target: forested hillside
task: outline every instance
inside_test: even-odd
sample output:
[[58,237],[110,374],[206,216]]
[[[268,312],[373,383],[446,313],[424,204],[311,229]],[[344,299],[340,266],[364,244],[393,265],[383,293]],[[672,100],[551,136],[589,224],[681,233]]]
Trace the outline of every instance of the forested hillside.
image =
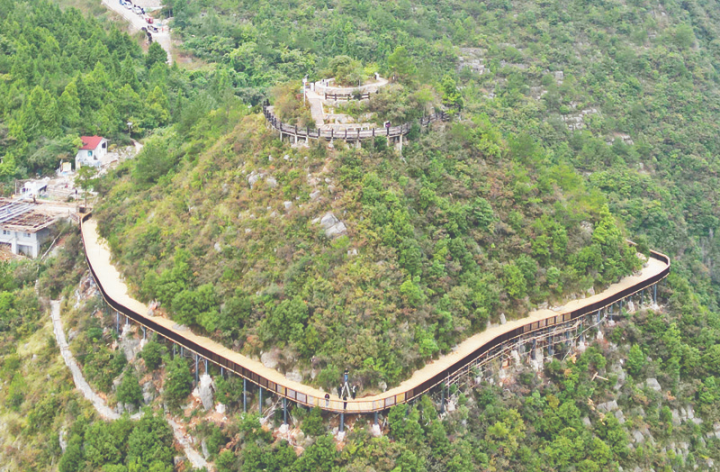
[[[686,253],[689,259],[708,268],[694,273],[711,274],[717,247],[715,233],[719,223],[717,202],[718,98],[718,6],[716,2],[684,3],[675,1],[589,2],[582,1],[412,2],[351,1],[310,4],[225,1],[167,3],[190,51],[225,68],[241,96],[279,80],[296,79],[306,73],[315,78],[335,55],[346,54],[368,63],[377,63],[383,72],[393,70],[388,60],[399,46],[409,53],[415,68],[414,80],[437,84],[445,74],[456,74],[468,118],[484,114],[504,133],[528,134],[548,148],[548,164],[568,165],[585,174],[588,185],[609,197],[612,211],[627,222],[633,235],[646,234],[653,245],[676,255]],[[707,292],[710,277],[696,279],[697,285],[714,300],[714,290]]]
[[167,55],[158,44],[153,44],[146,55],[136,40],[123,33],[115,26],[85,17],[83,13],[72,8],[64,10],[48,2],[23,2],[4,0],[0,3],[0,157],[0,184],[7,185],[15,179],[50,173],[59,168],[60,160],[68,161],[73,159],[80,144],[79,136],[99,134],[109,138],[113,144],[129,143],[128,121],[132,123],[132,136],[138,138],[153,129],[166,125],[181,114],[183,98],[197,94],[195,79],[165,64]]
[[[444,415],[436,396],[389,410],[383,437],[373,439],[367,418],[346,418],[349,433],[340,444],[332,441],[339,418],[291,407],[292,444],[268,432],[282,422],[280,408],[266,418],[242,414],[241,381],[215,373],[217,401],[228,409],[223,420],[185,405],[192,387],[191,364],[154,341],[141,361],[126,363],[98,298],[71,315],[80,333],[72,345],[92,386],[112,400],[141,404],[137,374],[163,386],[147,408],[180,413],[219,471],[485,471],[716,470],[720,459],[720,324],[718,316],[718,226],[720,7],[717,2],[540,0],[472,2],[454,1],[347,1],[183,0],[164,3],[183,48],[205,63],[198,72],[168,67],[159,46],[143,52],[137,41],[72,9],[63,11],[49,3],[0,0],[0,178],[6,186],[15,178],[50,172],[75,153],[79,134],[101,133],[120,143],[142,138],[144,151],[97,182],[96,218],[136,298],[159,301],[166,315],[247,355],[261,357],[289,377],[330,389],[348,368],[364,394],[386,389],[489,323],[524,316],[530,309],[599,290],[640,266],[625,238],[671,255],[674,272],[659,293],[661,306],[620,315],[599,341],[589,332],[587,349],[547,363],[540,373],[519,365],[452,389]],[[173,468],[168,425],[153,416],[139,422],[100,423],[71,391],[46,325],[41,322],[42,300],[32,288],[37,276],[40,297],[70,296],[82,273],[78,244],[50,264],[0,266],[0,442],[16,470],[128,470]],[[355,149],[340,142],[293,146],[268,128],[259,107],[267,98],[294,123],[308,124],[311,110],[302,103],[300,79],[316,80],[336,73],[338,64],[348,65],[353,80],[377,72],[396,81],[366,105],[380,120],[413,121],[428,112],[446,110],[453,120],[422,129],[416,124],[400,152],[379,138]],[[61,452],[60,430],[69,441]]]
[[[159,135],[133,168],[124,169],[123,183],[110,190],[100,214],[102,229],[142,298],[159,300],[170,315],[252,355],[280,347],[287,369],[297,368],[325,387],[345,368],[351,367],[366,388],[398,381],[419,365],[501,315],[518,316],[532,306],[610,282],[633,269],[633,257],[621,248],[623,238],[610,213],[625,219],[629,236],[680,258],[680,270],[704,263],[711,274],[717,208],[714,178],[717,115],[712,29],[692,29],[705,18],[700,10],[681,14],[673,5],[560,2],[536,4],[431,4],[355,2],[332,5],[272,5],[261,2],[168,5],[187,49],[217,66],[221,94],[254,105],[279,81],[322,77],[341,53],[402,82],[406,97],[429,85],[458,116],[446,127],[412,139],[400,157],[380,146],[354,151],[313,146],[303,152],[274,141],[257,120],[229,100],[193,129],[181,125]],[[715,304],[711,278],[696,270],[690,276],[707,303]],[[329,238],[321,232],[326,224],[347,227],[346,237]]]

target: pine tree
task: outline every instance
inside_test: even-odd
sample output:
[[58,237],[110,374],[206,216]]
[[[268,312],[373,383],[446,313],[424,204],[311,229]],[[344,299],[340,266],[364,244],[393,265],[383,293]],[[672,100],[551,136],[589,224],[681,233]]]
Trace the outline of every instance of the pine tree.
[[59,102],[59,113],[62,124],[67,127],[74,128],[81,124],[80,119],[81,108],[78,93],[77,85],[75,81],[71,81],[66,87],[61,96]]
[[156,63],[160,63],[164,64],[167,63],[167,54],[160,44],[154,41],[150,46],[146,58],[146,67],[149,71]]

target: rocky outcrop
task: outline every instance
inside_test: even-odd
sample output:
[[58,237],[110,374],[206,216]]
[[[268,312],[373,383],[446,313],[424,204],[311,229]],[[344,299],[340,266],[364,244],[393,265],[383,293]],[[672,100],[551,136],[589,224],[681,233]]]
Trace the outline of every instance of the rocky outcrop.
[[200,375],[198,390],[198,394],[203,407],[207,411],[212,410],[214,406],[213,393],[214,387],[214,383],[211,377],[207,374]]
[[265,352],[261,354],[260,360],[264,366],[271,369],[275,369],[278,365],[279,361],[277,352],[273,350],[274,351]]
[[347,229],[344,223],[337,218],[332,212],[327,212],[323,217],[314,219],[313,223],[317,224],[318,223],[324,228],[326,236],[329,237],[336,237],[342,235],[346,233]]
[[652,378],[647,378],[644,385],[652,390],[659,392],[663,389],[657,380],[658,379]]

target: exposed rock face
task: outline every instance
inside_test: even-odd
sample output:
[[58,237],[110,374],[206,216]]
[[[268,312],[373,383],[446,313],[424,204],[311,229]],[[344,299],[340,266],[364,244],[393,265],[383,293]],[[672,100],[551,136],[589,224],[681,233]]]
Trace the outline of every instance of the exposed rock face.
[[500,324],[502,325],[506,324],[506,317],[504,313],[501,313],[500,316],[499,321],[500,319]]
[[618,405],[616,401],[614,400],[607,402],[598,404],[597,406],[597,410],[604,412],[608,412],[613,411],[618,409]]
[[[337,218],[335,216],[332,212],[327,212],[323,217],[319,219],[319,224],[325,229],[325,233],[327,237],[334,237],[342,235],[346,233],[347,229],[344,223]],[[318,222],[317,218],[315,221],[313,222]]]
[[213,395],[214,384],[211,377],[207,374],[200,375],[198,393],[204,409],[207,411],[211,410],[214,406]]
[[662,390],[662,388],[656,378],[649,378],[645,380],[645,385],[649,388],[653,390],[658,392]]
[[142,388],[143,394],[143,402],[146,404],[150,404],[153,400],[155,397],[154,388],[153,383],[149,381],[144,384]]
[[299,382],[303,382],[303,376],[298,370],[294,370],[286,373],[285,376],[288,380]]
[[672,424],[675,426],[680,426],[681,422],[681,418],[678,413],[678,411],[677,409],[673,409],[672,412]]
[[261,179],[262,176],[254,171],[252,171],[248,178],[248,183],[252,189],[257,182],[257,181]]
[[207,444],[205,440],[202,440],[201,445],[201,450],[203,455],[205,459],[208,459],[210,455],[209,452]]
[[273,177],[268,177],[266,180],[267,185],[271,188],[275,188],[279,185],[278,184],[277,180]]
[[60,429],[58,437],[59,445],[61,449],[62,452],[64,453],[67,447],[67,442],[65,439],[65,434],[66,432],[64,427]]
[[263,365],[268,368],[273,369],[277,367],[279,361],[277,356],[277,352],[273,351],[262,353],[260,359]]

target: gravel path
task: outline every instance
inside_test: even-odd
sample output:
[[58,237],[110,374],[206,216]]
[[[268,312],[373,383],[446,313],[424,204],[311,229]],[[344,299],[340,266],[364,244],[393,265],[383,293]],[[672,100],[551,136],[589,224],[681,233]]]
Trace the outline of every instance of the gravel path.
[[[65,363],[72,373],[74,382],[85,398],[91,402],[100,416],[106,420],[117,420],[120,416],[117,412],[107,406],[106,402],[96,394],[85,379],[79,366],[73,356],[65,337],[62,321],[60,317],[60,310],[61,300],[51,301],[51,316],[55,337]],[[166,419],[172,428],[175,439],[183,448],[187,458],[195,469],[207,468],[212,469],[205,460],[191,445],[190,441],[178,424],[167,415]],[[143,415],[142,411],[131,415],[131,419],[137,420]]]
[[175,422],[172,418],[166,416],[166,419],[172,428],[173,430],[176,441],[182,446],[187,458],[195,469],[208,468],[208,470],[213,470],[206,461],[201,454],[198,453],[191,445],[190,441],[179,424]]
[[119,415],[112,409],[108,407],[105,401],[94,392],[84,377],[80,368],[74,358],[65,337],[62,322],[60,318],[60,300],[51,301],[51,315],[55,337],[65,363],[71,371],[75,385],[82,393],[84,397],[92,403],[98,413],[103,419],[112,420],[118,419]]

